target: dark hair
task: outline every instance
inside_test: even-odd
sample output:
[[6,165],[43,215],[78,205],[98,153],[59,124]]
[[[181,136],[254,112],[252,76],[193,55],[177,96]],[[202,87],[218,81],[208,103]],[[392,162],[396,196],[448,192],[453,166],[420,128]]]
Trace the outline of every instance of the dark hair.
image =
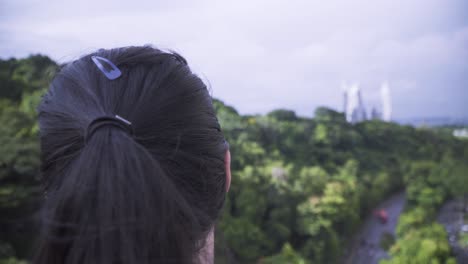
[[[56,76],[38,108],[42,157],[42,173],[45,189],[45,199],[41,215],[42,232],[34,262],[47,264],[62,263],[196,263],[197,255],[220,214],[226,194],[226,176],[224,158],[227,147],[212,105],[212,100],[204,83],[190,70],[185,59],[173,52],[165,52],[149,46],[101,50],[83,57],[64,66]],[[114,126],[101,126],[85,141],[88,125],[98,117],[118,115],[131,122],[133,134]],[[94,55],[103,57],[114,63],[122,71],[122,76],[114,80],[108,80],[90,58]]]

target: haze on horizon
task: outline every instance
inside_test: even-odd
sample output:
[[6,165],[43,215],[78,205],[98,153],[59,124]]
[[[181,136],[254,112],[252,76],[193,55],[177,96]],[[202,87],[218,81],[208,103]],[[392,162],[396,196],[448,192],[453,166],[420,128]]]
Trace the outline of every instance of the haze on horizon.
[[328,106],[341,111],[343,103],[342,82],[359,83],[367,106],[379,105],[379,88],[384,80],[389,83],[394,118],[425,117],[468,117],[468,2],[463,0],[406,0],[311,1],[243,0],[228,2],[210,0],[192,1],[185,0],[165,1],[65,1],[13,0],[5,0],[0,3],[0,58],[21,57],[39,53],[47,55],[61,63],[66,62],[99,48],[109,48],[121,46],[151,44],[161,48],[170,48],[182,54],[197,73],[210,84],[213,96],[233,106],[242,113],[265,113],[278,108],[291,109],[304,116],[311,116],[317,106]]

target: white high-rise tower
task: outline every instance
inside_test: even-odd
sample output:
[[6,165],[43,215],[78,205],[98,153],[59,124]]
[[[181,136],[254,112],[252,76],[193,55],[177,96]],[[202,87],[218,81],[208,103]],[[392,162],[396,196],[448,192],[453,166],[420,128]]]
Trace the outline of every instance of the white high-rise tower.
[[348,104],[348,88],[346,82],[342,82],[341,84],[341,88],[343,92],[343,112],[345,115],[346,116]]
[[392,108],[391,104],[391,100],[388,82],[384,82],[381,87],[380,92],[381,92],[382,106],[382,118],[383,120],[388,122],[391,121]]
[[344,91],[344,110],[347,122],[355,123],[363,121],[367,118],[365,110],[359,85],[355,83],[349,87],[343,82],[342,88]]

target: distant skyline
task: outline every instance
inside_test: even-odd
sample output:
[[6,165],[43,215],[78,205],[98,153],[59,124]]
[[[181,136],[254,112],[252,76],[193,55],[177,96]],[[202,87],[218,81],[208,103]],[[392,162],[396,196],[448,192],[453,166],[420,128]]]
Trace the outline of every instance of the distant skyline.
[[392,117],[396,119],[419,117],[446,117],[459,118],[468,116],[468,0],[382,0],[332,1],[303,0],[299,1],[259,0],[217,1],[213,0],[131,1],[100,1],[82,0],[78,1],[0,0],[0,59],[13,57],[22,58],[32,54],[45,54],[62,64],[97,49],[133,45],[153,44],[157,47],[173,49],[185,57],[194,71],[209,84],[213,96],[233,106],[243,114],[265,113],[278,108],[292,109],[302,116],[311,116],[317,106],[326,106],[342,111],[343,101],[342,82],[359,83],[365,106],[379,106],[381,83],[388,82],[392,103]]

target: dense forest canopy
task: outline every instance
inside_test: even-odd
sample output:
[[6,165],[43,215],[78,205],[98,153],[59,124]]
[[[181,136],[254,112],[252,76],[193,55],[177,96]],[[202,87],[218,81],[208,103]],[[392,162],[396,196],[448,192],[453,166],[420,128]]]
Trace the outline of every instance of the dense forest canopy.
[[[407,195],[407,206],[398,224],[396,240],[390,246],[390,258],[382,263],[455,263],[443,227],[435,221],[435,214],[443,201],[468,194],[468,141],[455,138],[445,131],[411,127],[375,120],[353,124],[347,123],[342,113],[323,107],[316,109],[314,118],[301,117],[286,109],[275,110],[265,115],[241,115],[232,107],[215,98],[213,103],[223,130],[230,145],[232,156],[232,183],[222,218],[219,223],[216,237],[217,263],[340,263],[363,218],[381,201],[393,193],[405,190]],[[37,229],[34,216],[42,195],[39,183],[39,155],[37,118],[35,108],[59,65],[45,56],[35,55],[24,59],[0,60],[0,190],[0,263],[21,263],[29,257]]]

